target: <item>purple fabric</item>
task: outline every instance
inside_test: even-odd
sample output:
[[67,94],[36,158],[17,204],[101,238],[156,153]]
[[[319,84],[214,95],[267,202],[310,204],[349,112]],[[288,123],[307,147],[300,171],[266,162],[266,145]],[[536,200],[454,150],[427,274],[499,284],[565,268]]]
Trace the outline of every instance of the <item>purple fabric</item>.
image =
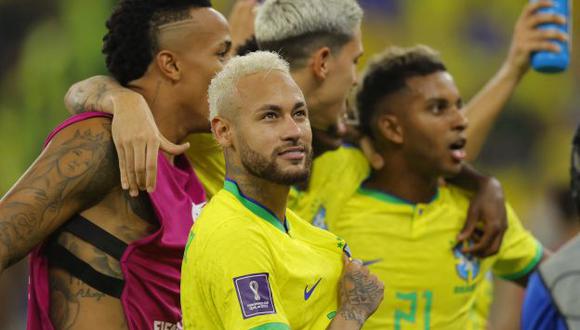
[[275,314],[276,312],[269,283],[269,274],[265,273],[261,273],[257,274],[252,274],[234,278],[234,283],[242,312],[244,318],[249,318],[255,316],[269,314]]

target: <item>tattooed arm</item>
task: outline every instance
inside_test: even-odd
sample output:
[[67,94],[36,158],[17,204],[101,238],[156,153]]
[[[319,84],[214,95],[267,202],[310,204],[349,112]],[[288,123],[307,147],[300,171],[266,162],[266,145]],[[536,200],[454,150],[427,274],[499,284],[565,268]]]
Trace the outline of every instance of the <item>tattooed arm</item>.
[[365,322],[375,311],[383,300],[384,290],[384,284],[374,275],[370,273],[367,267],[363,266],[359,260],[348,261],[345,256],[345,261],[343,277],[340,284],[339,297],[340,295],[340,305],[337,314],[327,329],[328,330],[340,330],[360,329]]
[[76,114],[88,111],[97,111],[106,112],[114,115],[112,126],[112,134],[119,160],[120,177],[122,188],[130,191],[131,196],[136,197],[140,190],[154,191],[155,187],[157,168],[157,156],[159,148],[173,155],[183,154],[189,147],[188,143],[177,145],[170,142],[160,133],[151,112],[148,104],[142,95],[122,86],[115,79],[105,76],[95,76],[75,84],[70,88],[65,97],[65,105],[70,113]]
[[59,132],[25,173],[0,201],[0,272],[22,258],[72,216],[100,201],[114,186],[118,186],[117,161],[110,133],[110,120],[105,118],[94,118],[71,125]]

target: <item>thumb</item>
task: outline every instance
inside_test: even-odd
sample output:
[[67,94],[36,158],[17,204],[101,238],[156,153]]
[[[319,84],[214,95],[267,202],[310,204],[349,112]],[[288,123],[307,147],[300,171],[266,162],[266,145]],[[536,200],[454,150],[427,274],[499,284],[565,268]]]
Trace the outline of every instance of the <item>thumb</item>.
[[350,258],[345,254],[347,253],[343,253],[342,257],[344,265],[346,266],[347,265],[350,263]]
[[160,133],[160,149],[161,149],[166,152],[173,155],[178,155],[182,154],[187,150],[189,149],[191,143],[187,142],[179,145],[173,143],[168,140]]

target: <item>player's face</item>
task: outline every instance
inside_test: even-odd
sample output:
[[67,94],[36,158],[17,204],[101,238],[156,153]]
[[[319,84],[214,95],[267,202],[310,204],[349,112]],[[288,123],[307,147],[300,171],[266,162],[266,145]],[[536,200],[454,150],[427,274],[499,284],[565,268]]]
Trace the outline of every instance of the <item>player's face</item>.
[[460,171],[465,155],[465,151],[467,119],[462,111],[462,101],[458,90],[451,75],[446,72],[441,71],[425,76],[418,76],[407,79],[408,89],[396,95],[405,99],[398,99],[405,103],[403,111],[399,111],[399,118],[403,132],[403,148],[409,160],[424,173],[433,176],[451,176],[456,174]]
[[311,120],[314,139],[317,150],[321,149],[322,152],[336,149],[342,144],[342,140],[346,134],[346,126],[344,120],[346,112],[346,100],[351,90],[357,84],[357,63],[363,52],[360,27],[357,27],[353,38],[341,48],[339,52],[332,57],[328,64],[327,78],[321,87],[320,98],[320,107],[311,113]]
[[229,58],[229,50],[231,46],[229,27],[225,18],[218,12],[210,8],[197,8],[192,10],[193,22],[189,31],[182,41],[183,46],[179,48],[178,54],[182,72],[182,78],[179,83],[180,93],[184,106],[193,111],[198,126],[202,123],[203,127],[209,130],[208,116],[209,108],[207,98],[207,91],[211,80],[216,73],[220,71]]
[[247,76],[241,79],[238,84],[241,107],[235,120],[234,137],[234,146],[239,154],[239,158],[247,171],[254,175],[279,184],[290,185],[306,180],[309,174],[311,162],[311,142],[312,138],[306,105],[303,94],[290,75],[277,71],[266,73],[260,73]]

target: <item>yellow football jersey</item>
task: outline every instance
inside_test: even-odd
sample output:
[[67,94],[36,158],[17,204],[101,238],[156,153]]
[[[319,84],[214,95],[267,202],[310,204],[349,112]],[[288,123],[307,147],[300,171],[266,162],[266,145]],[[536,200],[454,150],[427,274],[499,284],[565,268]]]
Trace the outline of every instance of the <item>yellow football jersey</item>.
[[255,201],[244,196],[234,181],[226,181],[224,189],[218,192],[203,209],[191,232],[182,267],[181,299],[184,329],[325,329],[335,315],[338,307],[338,287],[343,266],[342,256],[345,242],[329,232],[317,228],[302,220],[288,209],[284,226],[273,213]]
[[288,207],[295,212],[303,219],[321,228],[326,228],[326,219],[337,216],[345,202],[354,194],[362,181],[369,175],[370,167],[363,153],[358,148],[344,145],[335,151],[327,152],[314,160],[312,167],[311,176],[307,190],[300,190],[292,188],[288,201]]
[[382,304],[365,324],[364,329],[470,329],[473,325],[474,305],[478,290],[487,272],[491,269],[495,275],[508,279],[515,279],[527,274],[537,265],[543,254],[542,247],[531,234],[523,228],[513,210],[508,206],[508,228],[498,255],[481,260],[461,253],[455,239],[464,224],[469,203],[469,196],[463,190],[450,186],[439,188],[437,196],[428,204],[410,204],[393,196],[374,190],[360,188],[345,206],[339,219],[328,223],[329,229],[349,242],[353,257],[361,259],[369,265],[369,269],[385,283],[385,297]]
[[215,195],[223,186],[225,175],[225,161],[222,148],[216,141],[211,133],[198,133],[188,136],[187,140],[190,144],[190,148],[187,150],[186,154],[192,165],[196,174],[204,187],[208,199]]

